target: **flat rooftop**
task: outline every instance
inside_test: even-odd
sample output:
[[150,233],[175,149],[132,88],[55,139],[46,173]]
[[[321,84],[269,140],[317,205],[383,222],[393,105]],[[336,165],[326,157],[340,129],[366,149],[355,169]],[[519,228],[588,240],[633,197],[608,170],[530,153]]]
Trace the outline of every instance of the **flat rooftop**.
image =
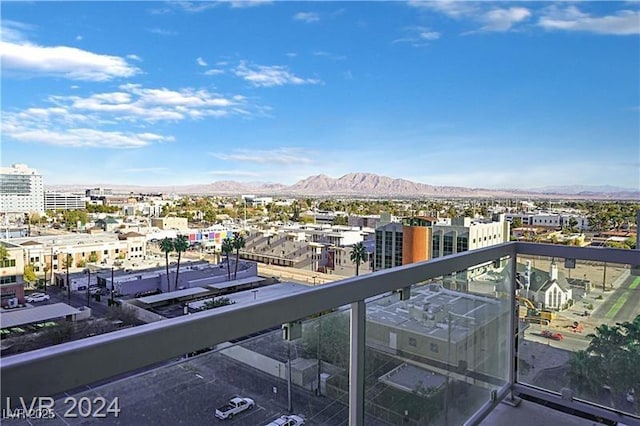
[[380,377],[379,381],[395,388],[408,392],[412,392],[421,387],[426,390],[431,389],[437,389],[445,383],[446,377],[431,371],[424,370],[409,364],[402,364]]
[[238,304],[247,304],[256,301],[262,301],[272,299],[274,299],[304,291],[309,291],[309,286],[298,284],[291,282],[284,282],[282,283],[274,284],[231,294],[226,296],[230,300]]
[[266,279],[259,276],[253,276],[235,280],[211,284],[206,287],[217,290],[243,285],[255,283],[265,280]]
[[[476,327],[486,323],[500,315],[503,310],[499,302],[491,299],[473,295],[461,293],[445,289],[436,284],[431,284],[412,289],[410,301],[397,301],[393,303],[368,303],[367,320],[443,340],[450,339],[455,342],[464,338]],[[425,320],[425,316],[431,316],[433,320]]]
[[10,311],[5,311],[0,314],[0,328],[9,328],[29,324],[48,321],[54,319],[62,318],[71,315],[75,314],[81,311],[64,303],[55,303],[41,306]]
[[149,296],[138,298],[137,300],[143,303],[148,305],[152,305],[157,303],[180,298],[185,297],[199,295],[210,291],[199,287],[194,288],[189,288],[181,290]]

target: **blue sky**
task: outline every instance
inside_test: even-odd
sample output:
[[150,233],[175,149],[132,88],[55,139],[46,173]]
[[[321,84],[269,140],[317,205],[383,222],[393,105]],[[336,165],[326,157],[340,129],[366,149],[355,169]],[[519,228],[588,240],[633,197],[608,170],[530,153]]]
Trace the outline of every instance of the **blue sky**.
[[614,185],[629,188],[640,188],[640,2],[309,2],[2,2],[2,166],[18,162],[40,170],[47,184],[110,184],[176,185],[227,180],[290,183],[317,173],[335,177],[351,172],[368,172],[430,184],[493,188],[529,188],[550,185]]

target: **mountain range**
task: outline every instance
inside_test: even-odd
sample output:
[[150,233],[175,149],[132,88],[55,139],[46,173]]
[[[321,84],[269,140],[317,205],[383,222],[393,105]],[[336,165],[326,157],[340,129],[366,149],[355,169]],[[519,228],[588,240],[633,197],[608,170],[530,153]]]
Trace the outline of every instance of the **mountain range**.
[[629,189],[609,186],[557,186],[524,190],[514,189],[499,189],[471,188],[451,186],[435,186],[399,178],[392,178],[370,173],[350,173],[338,178],[332,178],[323,174],[308,177],[288,186],[276,183],[252,182],[220,181],[207,184],[172,186],[143,186],[102,184],[98,185],[55,185],[47,186],[47,190],[74,191],[83,191],[88,188],[97,187],[109,188],[118,193],[150,193],[154,192],[188,194],[217,195],[234,195],[247,194],[281,196],[343,196],[381,198],[451,197],[474,198],[486,197],[490,198],[511,197],[548,198],[564,196],[571,198],[640,199],[640,190]]

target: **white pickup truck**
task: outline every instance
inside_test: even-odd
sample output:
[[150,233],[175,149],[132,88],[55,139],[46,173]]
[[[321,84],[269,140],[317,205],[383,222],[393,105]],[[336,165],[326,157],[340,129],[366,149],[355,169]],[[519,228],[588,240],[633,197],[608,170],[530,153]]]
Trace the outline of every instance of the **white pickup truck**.
[[216,409],[215,416],[218,418],[223,420],[232,418],[234,415],[239,413],[248,409],[252,409],[255,405],[254,399],[239,397],[234,397],[227,404],[220,408]]

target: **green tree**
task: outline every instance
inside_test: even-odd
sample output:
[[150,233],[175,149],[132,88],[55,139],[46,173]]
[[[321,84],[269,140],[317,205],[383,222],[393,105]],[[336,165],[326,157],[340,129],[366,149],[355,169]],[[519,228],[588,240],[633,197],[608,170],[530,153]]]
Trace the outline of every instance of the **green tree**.
[[169,265],[169,253],[174,250],[174,244],[172,239],[166,237],[161,241],[160,246],[161,251],[165,253],[166,268],[167,278],[167,291],[170,292],[170,288]]
[[[603,324],[595,328],[595,333],[586,336],[592,340],[585,351],[577,351],[570,362],[568,374],[572,384],[582,391],[594,393],[605,385],[609,386],[611,390],[611,404],[615,409],[616,401],[622,397],[631,389],[637,390],[637,385],[640,381],[640,369],[636,367],[640,364],[640,314],[633,321],[621,323],[611,326]],[[638,402],[636,398],[634,411],[638,412]]]
[[317,354],[321,360],[343,368],[349,365],[349,316],[343,313],[333,313],[316,320],[317,321],[322,321],[321,327],[311,327],[304,330],[302,337],[302,346],[308,358],[316,358]]
[[511,222],[511,228],[519,228],[523,226],[523,223],[521,218],[519,217],[514,217]]
[[226,256],[227,270],[228,279],[230,282],[231,278],[230,265],[230,261],[229,257],[231,252],[233,252],[234,248],[233,240],[231,238],[227,237],[222,241],[221,249],[222,253]]
[[578,232],[577,231],[577,228],[578,222],[574,217],[570,217],[568,223],[568,228],[569,232],[574,233]]
[[6,247],[0,242],[0,261],[4,261],[8,259],[9,257],[9,253]]
[[37,277],[35,271],[34,265],[30,264],[24,266],[23,277],[24,281],[25,281],[31,285],[37,281]]
[[98,256],[96,252],[94,251],[90,253],[89,258],[89,262],[94,263],[98,261]]
[[231,305],[236,303],[235,301],[231,301],[229,298],[225,297],[219,297],[221,298],[214,299],[207,301],[201,309],[202,310],[207,310],[212,309],[223,306]]
[[334,225],[341,225],[345,226],[348,225],[348,217],[346,216],[340,215],[336,215],[332,223]]
[[359,268],[360,264],[368,260],[368,254],[364,246],[363,242],[357,242],[352,248],[350,256],[350,260],[355,264],[356,268],[356,276],[360,275],[359,274]]
[[187,236],[183,235],[178,235],[174,243],[174,249],[178,254],[177,266],[176,271],[174,290],[178,290],[178,280],[179,270],[181,258],[181,253],[186,251],[189,248],[190,244]]
[[237,232],[234,235],[232,242],[234,248],[236,252],[236,261],[234,271],[234,279],[238,278],[237,277],[237,273],[239,262],[239,254],[240,250],[244,248],[246,243],[245,238]]

